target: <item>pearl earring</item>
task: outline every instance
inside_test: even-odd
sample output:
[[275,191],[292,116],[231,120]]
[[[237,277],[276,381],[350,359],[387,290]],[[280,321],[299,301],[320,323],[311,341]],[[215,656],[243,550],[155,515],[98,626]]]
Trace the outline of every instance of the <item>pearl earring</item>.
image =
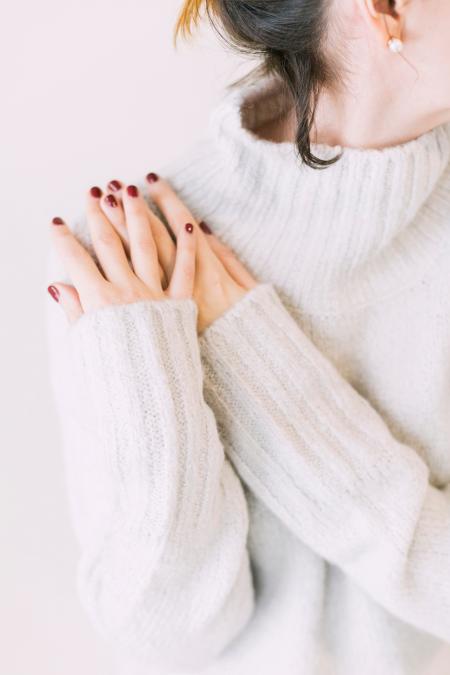
[[394,53],[398,54],[402,52],[404,47],[404,42],[399,38],[394,37],[390,37],[387,43],[388,48]]
[[[388,34],[387,46],[392,53],[399,54],[402,52],[404,47],[404,43],[401,37],[395,37],[391,35],[388,24],[387,19],[385,14],[383,14],[383,18],[387,34]],[[402,35],[402,30],[400,27],[400,32]]]

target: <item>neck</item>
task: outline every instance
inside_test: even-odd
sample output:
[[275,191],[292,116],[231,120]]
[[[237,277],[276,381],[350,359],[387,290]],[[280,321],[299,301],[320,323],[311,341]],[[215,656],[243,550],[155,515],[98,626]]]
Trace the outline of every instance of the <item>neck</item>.
[[[367,149],[388,147],[402,144],[419,137],[436,127],[450,121],[450,110],[444,106],[439,107],[433,81],[424,86],[418,79],[417,72],[402,55],[394,55],[387,50],[380,57],[379,62],[373,62],[373,55],[364,57],[364,52],[358,55],[358,67],[348,67],[350,75],[342,85],[333,91],[327,90],[320,95],[316,111],[313,142],[327,145]],[[295,138],[296,120],[292,111],[276,129],[272,129],[273,140],[291,140]],[[390,68],[386,68],[385,58],[390,60]],[[380,78],[379,73],[389,73],[386,77]],[[433,102],[437,108],[432,108]]]
[[[257,242],[270,256],[262,254],[253,270],[256,277],[271,277],[286,293],[286,301],[302,306],[305,312],[335,313],[348,306],[349,297],[354,308],[361,307],[379,297],[386,298],[420,278],[439,256],[440,249],[449,243],[450,125],[441,125],[411,142],[380,150],[344,148],[341,159],[323,172],[302,165],[293,143],[267,142],[268,137],[261,138],[261,128],[279,120],[288,103],[277,77],[268,77],[232,89],[212,116],[210,130],[215,145],[201,150],[201,155],[210,158],[217,186],[202,190],[203,173],[198,179],[199,194],[207,194],[212,205],[227,202],[227,209],[213,214],[218,235],[233,248],[237,243],[245,262],[254,250]],[[337,155],[334,148],[315,147],[320,158],[328,159]],[[199,203],[196,208],[208,218],[208,207]],[[269,260],[285,260],[283,264],[270,268]],[[190,163],[195,166],[197,160],[190,158]],[[216,203],[215,190],[220,197]]]
[[[214,167],[218,193],[230,208],[214,216],[218,236],[245,256],[250,255],[259,240],[266,252],[253,270],[256,277],[273,278],[287,293],[286,299],[302,306],[305,311],[337,312],[351,301],[354,308],[380,296],[385,297],[410,283],[431,266],[448,235],[450,125],[440,125],[416,140],[384,149],[358,149],[344,148],[341,159],[324,171],[313,170],[302,164],[292,143],[269,142],[267,136],[261,138],[261,130],[280,120],[288,102],[278,78],[268,77],[230,90],[222,106],[218,107],[212,117],[210,131],[215,142],[213,149],[207,147],[206,153]],[[335,149],[322,146],[313,148],[319,156],[326,160],[336,155]],[[282,259],[286,262],[281,266],[276,262]],[[211,204],[216,203],[211,191]],[[202,207],[206,218],[209,212]]]
[[399,93],[394,98],[390,92],[377,92],[372,89],[361,89],[354,95],[338,96],[328,92],[323,94],[318,103],[315,120],[315,132],[312,140],[317,143],[365,149],[390,147],[404,143],[419,137],[448,120],[448,116],[442,113],[429,113],[415,104],[415,111],[411,111],[412,96],[406,92]]

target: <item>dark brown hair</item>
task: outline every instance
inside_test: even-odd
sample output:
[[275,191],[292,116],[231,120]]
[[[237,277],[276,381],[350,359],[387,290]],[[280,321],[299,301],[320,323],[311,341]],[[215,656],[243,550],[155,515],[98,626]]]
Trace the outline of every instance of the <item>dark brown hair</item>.
[[297,121],[296,143],[300,157],[310,167],[323,168],[335,162],[339,158],[321,159],[313,154],[311,148],[311,135],[319,94],[324,87],[332,87],[338,80],[336,67],[325,54],[325,45],[328,32],[328,12],[331,0],[186,0],[177,24],[176,33],[190,33],[192,27],[197,21],[203,6],[215,29],[226,42],[241,52],[262,57],[262,65],[253,73],[257,76],[263,74],[274,74],[278,76],[295,109]]

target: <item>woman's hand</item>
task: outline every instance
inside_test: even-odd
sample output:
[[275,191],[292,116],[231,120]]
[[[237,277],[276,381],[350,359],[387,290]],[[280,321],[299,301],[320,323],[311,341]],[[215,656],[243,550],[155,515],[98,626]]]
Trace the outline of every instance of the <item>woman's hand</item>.
[[197,233],[193,225],[186,222],[179,228],[176,253],[171,260],[170,283],[165,283],[165,275],[159,261],[157,248],[151,225],[147,206],[135,186],[129,186],[121,199],[120,213],[124,230],[114,226],[101,204],[102,193],[99,188],[92,188],[87,197],[87,220],[98,265],[59,217],[52,220],[52,235],[53,243],[74,285],[55,283],[48,289],[53,298],[60,302],[70,322],[75,322],[82,314],[105,306],[130,303],[142,300],[185,299],[193,297],[194,286]]
[[[198,328],[200,333],[242,298],[257,282],[228,247],[218,240],[204,222],[200,222],[197,243],[196,273],[194,284],[194,297],[199,309],[199,321]],[[149,173],[147,179],[149,196],[164,216],[176,239],[184,222],[191,222],[197,224],[192,214],[176,194],[167,181],[160,178],[155,173]],[[169,241],[164,244],[164,248],[169,251],[172,240],[168,236]],[[170,255],[174,256],[175,252],[173,248]]]
[[[101,257],[103,246],[98,247],[99,229],[104,233],[99,239],[114,240],[114,246],[108,245],[109,258],[115,258],[115,268],[121,258],[122,267],[127,260],[128,271],[134,278],[132,286],[131,299],[115,286],[114,297],[109,303],[103,292],[101,305],[86,297],[90,291],[85,287],[79,298],[83,312],[105,304],[131,302],[135,299],[173,297],[174,290],[178,297],[193,297],[199,308],[198,329],[200,333],[243,297],[257,282],[229,249],[215,237],[204,223],[197,224],[192,215],[167,182],[152,173],[147,176],[149,195],[164,216],[173,234],[173,238],[163,223],[149,208],[134,186],[125,187],[118,181],[111,181],[107,187],[108,192],[103,198],[99,188],[93,188],[88,197],[88,222],[96,253],[107,280],[112,283]],[[82,312],[73,309],[77,302],[73,289],[55,283],[55,289],[60,290],[61,302],[68,311],[70,305],[69,317]],[[67,227],[63,232],[68,235],[73,253],[70,258],[83,259],[83,266],[87,266],[86,255],[90,262],[89,267],[92,271],[93,260],[70,233]],[[151,270],[152,285],[148,286],[149,266]],[[183,254],[186,242],[190,242],[190,248]],[[62,240],[56,231],[56,244]],[[126,253],[129,253],[132,269],[128,263]],[[106,281],[98,271],[99,281]],[[68,271],[73,279],[71,270],[66,262]],[[146,279],[140,277],[145,269]],[[184,282],[180,282],[180,275],[184,276]],[[153,295],[141,295],[150,291]],[[92,287],[94,298],[96,293]]]

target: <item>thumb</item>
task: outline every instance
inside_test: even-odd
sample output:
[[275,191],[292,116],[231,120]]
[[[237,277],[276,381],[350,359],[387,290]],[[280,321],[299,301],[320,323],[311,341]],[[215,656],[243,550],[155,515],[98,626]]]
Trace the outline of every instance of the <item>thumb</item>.
[[63,283],[56,282],[50,285],[47,290],[50,295],[56,302],[60,304],[70,324],[72,324],[83,314],[83,310],[81,304],[78,293],[74,287]]

